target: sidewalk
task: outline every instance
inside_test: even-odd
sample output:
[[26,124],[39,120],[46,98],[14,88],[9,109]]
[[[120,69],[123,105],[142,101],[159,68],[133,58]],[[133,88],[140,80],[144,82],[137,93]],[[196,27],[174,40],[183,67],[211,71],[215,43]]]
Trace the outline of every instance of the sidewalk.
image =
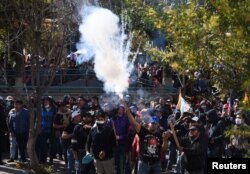
[[0,166],[0,173],[3,174],[27,174],[24,170],[20,170],[13,168],[4,166]]
[[[26,170],[19,170],[15,168],[15,166],[16,162],[7,163],[7,162],[9,159],[9,154],[8,152],[3,154],[3,161],[7,164],[5,165],[0,165],[0,174],[25,174],[29,173],[24,171]],[[54,174],[54,172],[57,174],[66,174],[66,172],[67,166],[63,163],[65,162],[58,159],[54,159],[53,162],[54,162],[52,166],[53,170],[54,171],[53,174]],[[49,165],[48,166],[49,168]]]
[[[12,167],[14,167],[16,163],[14,162],[10,162],[12,163],[9,163],[4,166],[1,166],[0,164],[0,174],[29,174],[23,170],[19,170]],[[67,174],[67,166],[63,163],[65,162],[58,159],[54,159],[53,162],[54,162],[52,166],[54,171],[53,174],[54,174],[55,171],[55,174]],[[4,153],[3,156],[3,161],[7,163],[9,154],[8,153]],[[162,174],[174,174],[174,170],[170,171],[162,172]],[[174,164],[173,169],[175,169],[175,165]]]

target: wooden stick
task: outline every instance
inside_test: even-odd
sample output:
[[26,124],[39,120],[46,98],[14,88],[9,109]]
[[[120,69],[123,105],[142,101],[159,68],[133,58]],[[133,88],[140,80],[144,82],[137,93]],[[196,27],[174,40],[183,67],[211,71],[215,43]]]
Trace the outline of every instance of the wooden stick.
[[177,147],[180,147],[180,145],[177,137],[176,134],[174,127],[172,122],[170,121],[169,125],[171,129],[175,143],[176,143]]
[[[116,137],[117,137],[116,131],[115,127],[114,122],[115,121],[111,120],[113,129],[115,136]],[[118,145],[118,140],[116,138],[116,144]]]

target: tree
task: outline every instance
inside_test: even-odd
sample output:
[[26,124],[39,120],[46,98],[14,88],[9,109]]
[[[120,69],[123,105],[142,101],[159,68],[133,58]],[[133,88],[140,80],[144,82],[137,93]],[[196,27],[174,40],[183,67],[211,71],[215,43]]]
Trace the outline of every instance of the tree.
[[210,76],[210,81],[226,91],[235,90],[239,89],[250,76],[249,71],[249,51],[248,47],[249,43],[249,24],[250,20],[248,15],[249,11],[249,1],[245,0],[240,1],[226,0],[219,1],[207,0],[205,4],[200,7],[195,0],[191,0],[189,4],[181,4],[174,8],[166,7],[163,14],[164,18],[161,29],[167,32],[166,36],[171,43],[168,49],[164,50],[158,50],[154,48],[150,50],[151,55],[159,59],[170,63],[173,68],[192,77],[195,71],[201,71]]
[[[0,25],[0,38],[4,48],[11,51],[5,51],[8,55],[17,65],[17,80],[14,86],[8,85],[15,92],[17,96],[25,100],[31,114],[29,139],[28,144],[28,152],[30,159],[30,166],[38,173],[42,173],[35,151],[35,143],[41,127],[41,101],[42,97],[54,79],[55,74],[63,59],[66,52],[66,47],[69,42],[70,35],[77,29],[77,24],[75,20],[75,15],[74,10],[77,4],[73,1],[67,0],[62,1],[52,0],[38,0],[34,1],[24,0],[2,0],[0,4],[1,13],[4,14],[0,19],[0,23],[5,25]],[[29,95],[25,98],[22,93],[24,74],[24,61],[26,54],[22,51],[25,49],[30,54],[31,64],[31,73],[32,89],[28,91]],[[48,64],[40,62],[42,57]],[[53,59],[53,64],[48,65]],[[7,77],[5,77],[7,83]]]

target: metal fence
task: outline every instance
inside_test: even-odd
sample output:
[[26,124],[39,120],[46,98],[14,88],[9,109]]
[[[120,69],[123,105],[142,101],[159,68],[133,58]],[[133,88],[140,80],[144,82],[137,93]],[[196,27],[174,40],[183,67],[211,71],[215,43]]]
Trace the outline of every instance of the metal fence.
[[[58,71],[51,86],[48,89],[45,95],[58,96],[62,96],[65,94],[71,94],[72,96],[76,96],[80,94],[88,95],[89,96],[104,94],[102,82],[98,81],[95,76],[95,74],[91,72],[87,73],[81,73],[80,74],[78,70],[72,71],[71,69],[70,73],[65,73],[61,71]],[[133,95],[137,95],[138,90],[142,90],[149,95],[153,96],[154,95],[161,96],[173,94],[177,94],[177,89],[173,88],[171,84],[166,85],[159,88],[154,88],[152,80],[148,79],[137,78],[134,82],[129,85],[128,93]],[[14,87],[21,92],[22,95],[31,95],[34,91],[32,88],[30,83],[26,83],[24,87]],[[0,86],[0,95],[3,96],[13,95],[13,93],[8,86],[4,85],[3,80]],[[15,75],[12,71],[12,74],[7,78],[15,78]],[[42,72],[40,76],[45,76]],[[76,82],[78,83],[73,83]]]

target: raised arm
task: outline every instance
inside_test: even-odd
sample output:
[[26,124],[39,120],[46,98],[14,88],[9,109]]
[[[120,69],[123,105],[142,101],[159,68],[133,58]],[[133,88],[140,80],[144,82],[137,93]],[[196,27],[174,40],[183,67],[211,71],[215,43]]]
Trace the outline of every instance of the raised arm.
[[131,124],[135,129],[137,133],[139,133],[141,129],[141,125],[137,122],[131,113],[129,108],[128,107],[126,102],[123,102],[123,104],[125,108],[126,114]]

